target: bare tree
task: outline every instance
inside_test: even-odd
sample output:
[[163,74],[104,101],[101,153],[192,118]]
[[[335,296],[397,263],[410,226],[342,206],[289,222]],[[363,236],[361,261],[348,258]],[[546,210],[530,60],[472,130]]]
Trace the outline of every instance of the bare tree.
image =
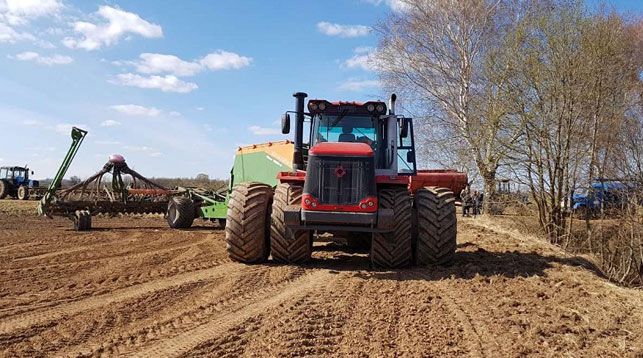
[[521,160],[516,163],[520,174],[528,184],[538,209],[540,222],[552,242],[559,242],[564,235],[566,215],[563,204],[580,181],[589,186],[595,175],[605,168],[602,164],[609,163],[618,137],[618,132],[627,110],[627,94],[638,82],[639,69],[635,64],[634,43],[623,22],[617,15],[588,14],[582,3],[575,1],[559,1],[546,5],[536,2],[531,5],[516,29],[507,39],[505,49],[507,65],[511,72],[507,94],[514,106],[512,110],[523,133],[511,154]]
[[[502,143],[517,135],[503,130],[509,128],[503,123],[507,117],[501,93],[498,89],[506,78],[493,71],[494,64],[487,60],[492,48],[497,48],[510,19],[508,1],[475,0],[467,1],[447,0],[415,1],[403,0],[407,5],[404,12],[391,14],[387,20],[378,27],[380,42],[376,57],[377,65],[383,81],[387,87],[401,93],[413,103],[413,108],[427,122],[419,128],[433,128],[418,133],[419,142],[432,147],[437,161],[445,159],[452,161],[454,153],[461,167],[473,162],[484,183],[486,199],[494,194],[496,172],[507,151]],[[489,200],[485,200],[484,210],[488,211]],[[449,147],[446,151],[440,148],[440,144]],[[442,144],[438,138],[449,141]]]

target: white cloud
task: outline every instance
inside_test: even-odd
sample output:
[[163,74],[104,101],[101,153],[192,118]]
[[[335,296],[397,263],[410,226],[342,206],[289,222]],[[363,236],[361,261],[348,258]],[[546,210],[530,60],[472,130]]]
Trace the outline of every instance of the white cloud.
[[200,60],[200,64],[206,68],[213,71],[235,69],[239,69],[250,65],[252,58],[247,57],[238,55],[238,54],[221,50],[209,54]]
[[43,65],[51,66],[54,65],[61,65],[73,63],[74,59],[70,57],[57,54],[50,56],[43,56],[35,52],[28,51],[27,52],[20,53],[15,56],[15,59],[21,61],[31,61]]
[[55,15],[64,7],[61,0],[0,0],[0,20],[3,20],[9,24],[15,26],[25,25],[31,20],[43,16],[48,16]]
[[380,87],[380,82],[376,80],[348,80],[340,85],[339,88],[340,90],[349,91],[355,91],[353,92],[361,91],[367,89]]
[[[37,17],[45,15],[50,15],[57,12],[62,9],[63,5],[61,0],[4,0],[4,7],[8,13],[18,16],[31,17]],[[2,9],[3,5],[0,5],[0,9]]]
[[350,37],[359,37],[368,35],[372,29],[370,27],[362,25],[344,25],[326,22],[319,22],[317,25],[318,30],[322,33],[329,36]]
[[201,71],[203,67],[198,63],[185,61],[174,55],[169,55],[150,53],[144,53],[140,55],[140,61],[134,63],[137,71],[146,74],[150,74],[171,73],[177,76],[192,76]]
[[170,74],[179,77],[193,76],[202,71],[207,70],[213,71],[239,69],[250,65],[252,58],[226,51],[218,50],[218,51],[208,54],[202,58],[192,61],[187,61],[173,55],[160,54],[154,53],[142,53],[139,57],[139,61],[114,61],[113,64],[118,66],[129,65],[133,65],[137,72],[144,74]]
[[123,74],[118,74],[115,79],[110,81],[111,83],[119,85],[150,89],[159,89],[164,92],[188,93],[198,88],[198,86],[194,83],[183,81],[173,75],[160,76],[156,75],[150,76],[143,76],[136,74],[127,73]]
[[27,25],[33,19],[44,16],[56,16],[64,6],[61,0],[0,0],[0,43],[13,43],[26,40],[35,42],[38,46],[43,47],[48,46],[47,42],[38,40],[30,33],[20,31],[13,27]]
[[260,127],[260,126],[253,125],[253,126],[248,127],[248,129],[252,134],[257,135],[277,135],[281,134],[281,131],[277,129],[273,128]]
[[154,117],[160,115],[162,111],[156,108],[152,107],[148,107],[132,104],[126,104],[122,105],[116,105],[110,106],[111,109],[124,114],[132,116],[145,116]]
[[118,8],[107,6],[100,6],[97,14],[108,22],[100,24],[80,21],[74,23],[74,30],[83,36],[80,38],[66,37],[63,41],[64,45],[71,48],[82,48],[86,50],[97,50],[104,46],[109,46],[115,44],[123,37],[129,34],[135,34],[147,38],[159,38],[163,36],[162,26],[151,23],[143,19],[137,14],[125,11]]
[[14,43],[20,41],[26,40],[35,41],[36,39],[32,34],[24,32],[19,32],[14,29],[6,24],[0,22],[0,43]]
[[378,6],[383,3],[390,7],[392,11],[397,12],[404,12],[410,9],[410,5],[408,3],[409,0],[362,0],[364,1]]
[[121,124],[120,122],[113,120],[106,120],[99,124],[103,127],[113,127],[120,126]]
[[344,62],[343,66],[347,68],[359,68],[368,71],[373,71],[377,69],[375,62],[374,53],[375,49],[368,47],[359,47],[354,50],[355,54]]
[[172,111],[167,114],[171,117],[178,117],[182,115],[180,112],[176,111]]
[[202,111],[206,108],[202,107],[196,107],[196,110],[198,111]]

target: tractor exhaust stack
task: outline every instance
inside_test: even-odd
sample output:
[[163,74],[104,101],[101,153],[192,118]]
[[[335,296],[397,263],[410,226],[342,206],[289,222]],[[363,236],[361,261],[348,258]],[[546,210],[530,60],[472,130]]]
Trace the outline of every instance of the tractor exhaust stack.
[[305,99],[308,95],[302,92],[298,92],[292,95],[296,98],[296,116],[295,131],[294,142],[293,165],[293,170],[304,170],[304,164],[302,148],[303,144],[303,134],[304,112],[304,105]]

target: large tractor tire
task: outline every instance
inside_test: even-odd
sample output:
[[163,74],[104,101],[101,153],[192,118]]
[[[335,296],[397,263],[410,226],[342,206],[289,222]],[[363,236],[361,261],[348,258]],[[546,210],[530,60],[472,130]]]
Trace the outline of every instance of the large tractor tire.
[[77,231],[87,231],[91,230],[91,214],[89,211],[85,210],[79,210],[75,212],[74,223],[74,229]]
[[312,248],[312,232],[305,230],[292,230],[286,227],[284,220],[284,211],[287,205],[301,205],[303,188],[298,185],[294,185],[287,183],[282,183],[277,186],[275,192],[272,209],[270,232],[270,240],[272,259],[277,262],[290,263],[303,263],[310,260]]
[[417,223],[417,233],[415,238],[415,263],[422,266],[431,265],[443,265],[450,264],[454,260],[456,248],[457,225],[455,202],[454,194],[448,188],[426,187],[418,190],[415,195],[414,206]]
[[30,195],[29,194],[29,188],[25,186],[20,186],[18,189],[17,194],[17,198],[20,200],[28,200]]
[[269,227],[270,211],[273,194],[271,186],[260,183],[252,182],[239,184],[233,188],[228,205],[225,230],[225,235],[228,255],[232,260],[247,263],[259,263],[264,262],[268,259],[270,252]]
[[409,192],[404,188],[398,189],[384,189],[380,190],[378,197],[380,208],[385,209],[392,209],[394,212],[394,220],[395,226],[393,232],[383,233],[373,233],[370,256],[373,266],[385,268],[398,268],[408,266],[412,264],[413,254],[411,225],[412,215],[412,201]]
[[195,209],[193,201],[187,197],[178,196],[173,198],[168,202],[168,206],[166,214],[166,219],[170,227],[174,229],[184,229],[189,228],[192,226],[195,216]]
[[3,179],[1,180],[0,181],[0,199],[3,199],[9,195],[10,188],[10,184],[7,180]]

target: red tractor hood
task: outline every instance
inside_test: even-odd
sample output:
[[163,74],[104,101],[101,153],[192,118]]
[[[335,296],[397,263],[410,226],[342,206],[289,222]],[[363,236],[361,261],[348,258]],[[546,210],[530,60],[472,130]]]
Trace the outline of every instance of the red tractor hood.
[[317,144],[310,149],[309,154],[317,156],[347,156],[370,157],[374,155],[372,148],[367,144],[363,143],[343,142],[324,142]]

